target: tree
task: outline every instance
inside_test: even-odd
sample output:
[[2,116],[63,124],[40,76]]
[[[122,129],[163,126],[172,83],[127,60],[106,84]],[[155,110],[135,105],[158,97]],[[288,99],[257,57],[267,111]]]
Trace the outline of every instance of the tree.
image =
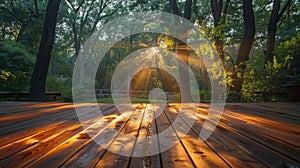
[[45,0],[38,1],[27,1],[12,0],[0,2],[0,30],[1,38],[4,39],[14,40],[23,44],[27,46],[27,50],[32,54],[36,54],[40,39],[41,31],[42,29],[41,24],[43,20],[42,19],[44,15],[44,11],[46,4]]
[[216,28],[215,36],[213,37],[215,42],[215,45],[217,52],[222,60],[224,60],[224,27],[226,16],[227,15],[229,6],[230,0],[226,0],[224,5],[223,0],[211,0],[211,8],[213,19],[215,30]]
[[252,0],[243,0],[242,2],[243,6],[243,10],[244,28],[243,38],[240,46],[238,55],[236,63],[237,68],[234,73],[234,78],[233,87],[232,89],[236,92],[240,93],[242,88],[243,76],[246,67],[246,63],[249,59],[249,55],[254,41],[255,31],[255,24],[254,13],[253,9]]
[[25,50],[26,48],[25,46],[21,44],[11,40],[0,40],[0,72],[5,72],[4,75],[8,77],[7,78],[4,82],[0,82],[0,90],[3,91],[28,91],[29,87],[30,79],[33,68],[35,61],[35,56],[29,53]]
[[[180,67],[179,70],[179,74],[182,88],[180,89],[184,90],[180,93],[182,93],[181,97],[183,102],[192,102],[192,97],[190,91],[190,87],[188,69],[189,51],[187,46],[188,45],[178,40],[177,42],[177,46],[179,46],[179,48],[177,48],[177,54],[185,63],[186,64],[181,64],[183,63],[179,62]],[[186,19],[189,20],[191,19],[192,5],[192,0],[186,0],[185,3],[184,8],[184,12],[182,15],[178,8],[176,0],[170,0],[170,5],[172,10],[175,15],[182,16]],[[187,38],[187,34],[182,34],[183,38]],[[179,25],[180,25],[180,21],[176,21],[179,23],[175,23]]]
[[65,0],[65,7],[67,7],[66,15],[66,23],[71,29],[74,49],[75,51],[75,59],[77,58],[80,52],[82,43],[94,32],[101,21],[110,16],[116,13],[121,7],[125,5],[126,1],[120,1],[92,0],[77,0],[73,1],[69,0]]
[[51,56],[51,53],[54,42],[55,34],[55,30],[57,21],[57,17],[60,4],[61,0],[49,0],[47,6],[45,19],[43,31],[39,49],[37,56],[37,59],[34,70],[32,75],[30,89],[29,99],[33,101],[44,101],[45,99],[45,91],[46,79]]
[[268,30],[266,47],[265,54],[265,62],[268,62],[273,60],[273,53],[275,46],[275,39],[278,23],[286,10],[287,10],[290,5],[292,1],[293,0],[287,0],[287,1],[282,9],[280,11],[281,1],[282,0],[274,0],[273,3],[272,10],[268,25]]

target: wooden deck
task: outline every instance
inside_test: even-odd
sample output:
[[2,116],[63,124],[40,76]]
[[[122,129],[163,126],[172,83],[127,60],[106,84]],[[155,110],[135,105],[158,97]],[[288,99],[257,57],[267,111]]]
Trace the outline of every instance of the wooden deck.
[[[174,146],[168,150],[156,155],[147,157],[126,157],[111,152],[98,145],[92,138],[101,138],[107,141],[108,149],[116,148],[121,145],[126,146],[134,153],[139,139],[161,132],[170,126],[178,115],[178,104],[171,104],[158,116],[152,104],[136,104],[137,110],[132,111],[129,118],[122,117],[113,105],[99,104],[100,108],[105,112],[106,116],[100,120],[122,133],[135,136],[137,140],[130,142],[124,142],[119,134],[112,134],[108,136],[104,133],[107,128],[100,124],[84,129],[78,120],[73,104],[65,103],[1,102],[0,107],[0,167],[88,167],[256,167],[300,167],[300,103],[261,103],[249,104],[243,103],[227,104],[221,120],[213,134],[204,142],[198,141],[199,133],[207,116],[208,104],[198,104],[198,111],[195,112],[196,120],[190,132]],[[94,121],[98,119],[90,115],[95,113],[85,113],[87,120]],[[180,132],[173,128],[174,133],[171,139],[178,138]],[[148,118],[155,118],[153,121]],[[82,103],[82,107],[87,106]]]

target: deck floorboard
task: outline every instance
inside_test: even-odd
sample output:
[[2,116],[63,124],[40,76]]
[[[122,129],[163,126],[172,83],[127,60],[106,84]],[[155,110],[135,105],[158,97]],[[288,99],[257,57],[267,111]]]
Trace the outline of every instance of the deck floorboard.
[[[300,167],[300,103],[232,103],[226,104],[223,114],[215,129],[211,127],[203,127],[206,122],[216,122],[208,117],[209,104],[149,104],[124,105],[122,113],[114,105],[104,104],[94,104],[84,103],[77,106],[82,110],[76,113],[73,104],[56,102],[48,103],[26,102],[0,102],[0,167],[139,167],[276,167]],[[213,129],[211,136],[206,140],[199,139],[200,131],[204,128],[208,131]],[[174,141],[178,142],[165,149],[161,147],[168,142],[172,143]],[[160,136],[153,136],[166,132],[167,129],[169,132]],[[104,116],[99,115],[98,106]],[[118,153],[127,151],[125,156]],[[191,126],[190,120],[196,121]],[[147,139],[146,144],[143,140]],[[150,154],[155,151],[154,155]]]

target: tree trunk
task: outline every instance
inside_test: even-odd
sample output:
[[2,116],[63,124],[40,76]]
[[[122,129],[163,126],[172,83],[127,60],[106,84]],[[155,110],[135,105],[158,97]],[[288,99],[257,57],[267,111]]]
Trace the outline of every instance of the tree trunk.
[[29,99],[33,101],[44,101],[45,99],[45,89],[46,81],[51,55],[51,53],[54,41],[55,35],[55,31],[59,7],[61,0],[49,0],[47,6],[45,19],[42,37],[40,44],[39,50],[37,55],[37,59],[31,80]]
[[78,56],[79,56],[81,43],[77,29],[76,25],[76,21],[74,19],[74,22],[72,26],[73,34],[74,43],[75,55],[75,59],[76,61]]
[[[182,88],[180,88],[181,90],[182,95],[181,95],[183,104],[184,103],[193,102],[190,90],[190,86],[189,75],[188,67],[189,51],[187,45],[187,44],[180,42],[182,41],[176,41],[178,42],[178,46],[183,49],[177,49],[177,53],[178,57],[184,60],[185,64],[181,64],[183,63],[179,62],[180,67],[179,68],[179,75]],[[184,13],[183,15],[185,19],[190,20],[191,18],[192,4],[192,0],[186,0],[184,8]],[[170,0],[171,7],[174,14],[180,16],[181,16],[180,12],[179,12],[176,0]],[[187,38],[187,31],[186,34],[181,35],[185,38]]]
[[[226,0],[224,7],[224,10],[223,7],[223,0],[211,0],[211,7],[214,24],[214,27],[217,27],[223,24],[224,24],[225,20],[223,20],[223,23],[220,23],[222,16],[222,10],[223,8],[223,16],[226,17],[228,11],[230,0]],[[224,34],[223,30],[219,30],[221,31],[218,36],[214,37],[215,45],[216,50],[221,60],[224,61],[224,39],[223,34]]]
[[274,0],[273,5],[272,13],[271,14],[268,25],[268,32],[267,36],[266,49],[265,53],[266,53],[265,59],[265,63],[269,62],[267,61],[272,61],[274,48],[275,46],[275,40],[277,24],[277,18],[279,13],[280,7],[280,0]]
[[189,51],[186,44],[181,44],[183,45],[179,45],[181,46],[179,47],[183,49],[177,49],[177,53],[178,57],[182,59],[183,61],[182,63],[180,60],[179,65],[179,74],[181,85],[181,89],[180,87],[181,93],[182,104],[183,103],[189,103],[193,102],[190,89],[189,68],[188,62],[189,56]]
[[[246,67],[246,63],[249,59],[249,55],[251,50],[253,41],[254,41],[255,29],[255,22],[253,8],[252,4],[252,0],[243,0],[243,11],[244,29],[243,38],[240,46],[237,60],[236,64],[239,68],[235,70],[234,79],[233,88],[232,88],[235,92],[240,93],[242,88],[243,76]],[[236,71],[240,72],[240,76],[239,78]]]
[[55,61],[53,57],[50,59],[51,72],[51,76],[55,76]]
[[214,21],[214,26],[217,27],[220,20],[221,19],[222,9],[223,0],[211,0],[211,5],[212,13]]
[[290,5],[292,0],[288,0],[280,12],[281,0],[274,0],[273,2],[273,6],[271,14],[268,25],[268,30],[266,46],[265,55],[265,63],[274,61],[273,60],[273,54],[275,46],[275,40],[277,28],[277,25],[284,12],[285,12]]
[[78,37],[74,44],[75,48],[75,59],[76,61],[80,53],[81,47],[81,39],[79,38]]

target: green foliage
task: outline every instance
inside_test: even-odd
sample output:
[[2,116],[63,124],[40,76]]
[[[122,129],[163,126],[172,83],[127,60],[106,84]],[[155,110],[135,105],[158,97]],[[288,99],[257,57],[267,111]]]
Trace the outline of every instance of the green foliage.
[[73,59],[69,57],[66,57],[67,53],[62,51],[56,51],[52,52],[52,57],[51,59],[49,73],[53,76],[55,75],[63,78],[70,77],[72,76],[73,70]]
[[58,78],[54,76],[52,77],[48,77],[46,83],[46,92],[59,92],[62,94],[59,98],[58,96],[58,100],[69,102],[72,101],[72,83],[71,79],[67,78]]
[[29,78],[31,78],[27,76],[25,72],[20,72],[20,71],[18,72],[13,73],[15,74],[10,73],[10,75],[7,79],[6,81],[0,83],[0,90],[3,91],[28,91],[29,87]]
[[[283,85],[288,84],[297,83],[299,79],[299,74],[296,73],[299,68],[300,62],[300,34],[299,29],[297,35],[293,37],[294,29],[284,22],[283,23],[278,34],[280,40],[280,36],[292,37],[287,40],[281,42],[275,49],[276,58],[274,56],[273,62],[263,65],[264,60],[264,56],[258,57],[259,56],[251,57],[247,64],[247,70],[244,76],[243,86],[242,93],[243,100],[248,101],[260,101],[264,98],[256,92],[280,92],[284,91]],[[282,100],[280,97],[272,96],[269,97],[269,101],[275,101]],[[280,33],[285,27],[290,27],[290,29],[285,29],[285,34]],[[292,20],[288,20],[288,22],[293,22],[295,18],[292,18]]]
[[10,78],[9,77],[13,75],[13,74],[7,71],[1,70],[0,73],[0,81],[6,81]]
[[[191,21],[197,23],[201,30],[212,42],[213,47],[224,49],[225,57],[226,80],[221,80],[220,84],[226,83],[228,87],[232,87],[235,79],[243,80],[243,101],[257,101],[263,99],[254,92],[265,91],[277,91],[283,89],[281,85],[299,80],[300,50],[299,13],[300,9],[299,1],[293,0],[290,6],[279,21],[277,28],[275,52],[276,57],[272,63],[264,66],[264,56],[260,56],[263,52],[267,35],[268,22],[270,18],[272,2],[266,0],[256,1],[253,5],[255,14],[256,30],[256,38],[251,51],[251,58],[248,62],[245,74],[239,71],[234,72],[233,69],[239,69],[234,64],[243,35],[242,1],[230,0],[227,16],[223,14],[218,26],[214,26],[210,1],[193,1]],[[86,1],[77,0],[73,1],[62,1],[61,3],[56,32],[56,36],[49,73],[52,77],[47,78],[47,91],[58,91],[63,93],[61,100],[71,100],[71,83],[69,78],[72,76],[73,66],[75,59],[75,48],[81,49],[74,44],[76,40],[81,46],[94,30],[94,24],[96,30],[112,19],[132,12],[149,11],[158,11],[171,12],[170,2],[166,0],[156,0],[146,1],[142,0],[124,1]],[[47,0],[39,0],[35,9],[35,1],[25,1],[11,0],[9,1],[0,1],[0,38],[16,41],[0,41],[0,91],[27,91],[41,36]],[[101,62],[96,77],[96,88],[110,88],[111,77],[115,69],[122,59],[134,51],[146,47],[159,46],[158,39],[165,44],[166,49],[174,51],[177,42],[173,37],[165,36],[160,37],[154,33],[140,33],[122,40],[106,54],[105,58]],[[197,71],[201,65],[196,62],[190,62],[190,66],[194,72],[201,89],[206,90],[210,88],[210,82],[208,78],[208,73],[215,79],[219,79],[223,74],[216,70],[221,66],[222,62],[215,62],[210,70]],[[178,9],[183,13],[185,1],[177,1]],[[209,94],[202,90],[199,95],[204,95],[206,100],[210,100]],[[203,52],[209,51],[202,47]],[[118,38],[117,32],[113,38]],[[291,57],[295,58],[290,64]],[[227,52],[231,56],[228,60]]]
[[27,52],[26,51],[25,46],[22,45],[22,44],[7,40],[1,40],[0,43],[0,62],[1,68],[5,70],[18,71],[31,72],[33,68],[33,66],[35,62],[35,57]]
[[[284,90],[283,84],[286,84],[287,79],[286,75],[291,62],[293,58],[289,56],[283,57],[278,58],[274,56],[273,62],[269,62],[269,63],[263,66],[258,62],[264,62],[263,57],[255,56],[257,57],[251,57],[247,64],[247,68],[244,76],[242,92],[242,96],[243,100],[249,102],[258,101],[262,101],[263,97],[257,92],[283,92]],[[271,96],[268,101],[278,101],[282,100],[282,97]]]
[[44,12],[46,7],[47,1],[45,0],[36,1],[37,3],[37,9],[35,5],[35,1],[29,1],[12,0],[0,2],[0,31],[0,35],[2,39],[15,40],[27,46],[26,50],[30,52],[31,54],[35,54],[37,51],[43,26],[44,18]]
[[199,94],[200,96],[200,102],[211,102],[211,90],[199,90],[198,96]]
[[287,83],[287,85],[299,85],[300,83],[300,75],[297,75],[296,73],[293,75],[287,75],[287,76],[289,79]]
[[29,89],[30,79],[34,64],[35,60],[34,56],[26,52],[25,47],[22,45],[13,41],[1,40],[0,43],[0,69],[2,70],[1,74],[5,77],[6,75],[7,80],[4,80],[6,81],[0,83],[0,89],[3,91],[26,91]]
[[[290,56],[294,58],[293,62],[291,64],[291,69],[293,70],[293,68],[298,68],[299,70],[300,60],[300,31],[298,31],[297,36],[291,38],[291,39],[284,41],[277,46],[276,51],[275,51],[277,55],[282,57],[283,56]],[[295,72],[291,72],[293,73]]]

